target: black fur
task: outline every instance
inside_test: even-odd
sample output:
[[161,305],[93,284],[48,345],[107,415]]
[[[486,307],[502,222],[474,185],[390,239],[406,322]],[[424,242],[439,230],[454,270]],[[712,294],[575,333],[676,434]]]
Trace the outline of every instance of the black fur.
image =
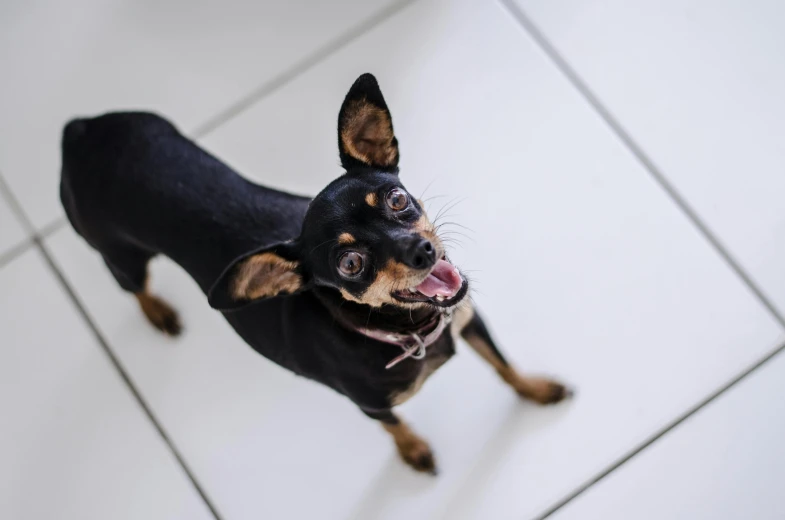
[[[331,183],[314,200],[252,184],[178,132],[170,122],[150,113],[112,113],[98,117],[71,121],[64,130],[61,200],[73,228],[100,253],[123,290],[137,292],[144,290],[148,260],[159,253],[167,256],[184,268],[210,297],[210,304],[223,310],[225,318],[256,351],[293,372],[318,381],[349,397],[371,416],[389,421],[390,396],[411,386],[424,363],[409,359],[386,371],[385,364],[402,352],[397,346],[372,340],[350,329],[355,325],[398,331],[414,330],[441,309],[431,306],[414,309],[392,305],[376,309],[343,299],[338,289],[361,295],[373,280],[374,271],[386,261],[400,256],[408,227],[423,214],[414,197],[408,209],[392,218],[387,207],[373,208],[362,202],[366,194],[373,191],[382,201],[392,187],[402,187],[395,167],[385,172],[340,153],[348,173]],[[228,295],[227,278],[238,259],[263,250],[275,252],[285,259],[298,259],[305,284],[297,294],[256,301],[235,301]],[[374,256],[375,266],[356,279],[344,280],[336,273],[335,260],[345,248],[333,240],[342,232],[350,232]],[[368,74],[356,81],[346,101],[360,96],[387,110],[374,78]],[[428,351],[428,357],[448,358],[454,351],[451,335],[446,332]]]
[[[541,403],[557,402],[569,394],[563,385],[547,380],[524,378],[508,365],[476,312],[460,332],[449,327],[427,348],[425,359],[405,359],[388,370],[384,367],[403,352],[399,346],[372,339],[357,330],[364,327],[388,333],[428,335],[440,321],[447,321],[468,292],[468,283],[442,261],[447,261],[439,238],[416,199],[407,194],[398,177],[398,143],[392,131],[392,118],[374,77],[366,73],[353,84],[339,112],[339,155],[346,171],[313,199],[285,193],[251,183],[182,135],[168,121],[150,113],[117,113],[70,122],[63,131],[62,150],[61,200],[73,228],[100,254],[122,289],[136,294],[148,319],[164,332],[176,334],[180,325],[174,310],[146,290],[147,262],[155,255],[164,254],[184,268],[197,282],[213,307],[221,310],[236,332],[261,355],[298,374],[320,382],[353,400],[366,415],[382,422],[392,435],[404,460],[419,471],[435,472],[434,458],[428,446],[391,412],[401,393],[408,397],[428,375],[454,355],[453,332],[462,333],[520,395]],[[423,282],[436,264],[449,284],[451,297],[441,299],[408,289]]]

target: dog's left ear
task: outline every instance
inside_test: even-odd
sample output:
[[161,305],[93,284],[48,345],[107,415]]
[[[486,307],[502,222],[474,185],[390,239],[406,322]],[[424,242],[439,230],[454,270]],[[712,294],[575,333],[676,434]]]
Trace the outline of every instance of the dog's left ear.
[[351,87],[344,101],[339,114],[338,135],[341,163],[348,172],[354,167],[363,166],[396,173],[399,159],[398,143],[393,131],[392,119],[375,77],[366,73],[359,77]]
[[237,309],[259,300],[287,294],[293,294],[305,289],[305,280],[301,269],[296,242],[286,242],[263,248],[244,255],[232,262],[218,278],[208,293],[208,301],[211,307],[223,311]]

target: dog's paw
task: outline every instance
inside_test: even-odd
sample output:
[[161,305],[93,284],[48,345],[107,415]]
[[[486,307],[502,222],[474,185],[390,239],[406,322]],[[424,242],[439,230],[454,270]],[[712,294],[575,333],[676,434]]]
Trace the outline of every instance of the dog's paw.
[[424,440],[418,438],[414,438],[403,444],[398,446],[398,451],[405,462],[418,472],[428,473],[435,476],[438,472],[433,453],[430,447]]
[[172,336],[177,336],[183,331],[178,313],[168,304],[157,297],[148,295],[142,301],[140,298],[140,304],[145,315],[153,326],[165,334]]
[[529,377],[523,378],[515,385],[515,389],[520,396],[527,399],[543,405],[554,404],[573,396],[573,391],[562,384],[545,378],[534,378]]

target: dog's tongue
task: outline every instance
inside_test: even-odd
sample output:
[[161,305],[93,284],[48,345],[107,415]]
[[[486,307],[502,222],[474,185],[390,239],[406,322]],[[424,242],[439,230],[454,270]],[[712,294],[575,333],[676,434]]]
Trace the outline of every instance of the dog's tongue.
[[462,285],[463,281],[457,269],[444,259],[438,261],[432,271],[424,281],[415,288],[424,295],[430,297],[441,296],[447,298],[451,298],[458,292]]

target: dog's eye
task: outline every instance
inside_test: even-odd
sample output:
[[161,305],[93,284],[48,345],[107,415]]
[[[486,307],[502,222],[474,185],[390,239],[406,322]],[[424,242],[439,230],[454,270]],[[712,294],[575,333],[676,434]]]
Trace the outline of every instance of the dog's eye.
[[363,256],[359,253],[351,251],[349,252],[345,252],[340,258],[338,264],[339,271],[345,276],[353,277],[359,274],[363,268]]
[[396,211],[400,211],[408,207],[409,201],[407,194],[403,191],[397,188],[394,188],[387,194],[386,199],[386,203],[392,210]]

